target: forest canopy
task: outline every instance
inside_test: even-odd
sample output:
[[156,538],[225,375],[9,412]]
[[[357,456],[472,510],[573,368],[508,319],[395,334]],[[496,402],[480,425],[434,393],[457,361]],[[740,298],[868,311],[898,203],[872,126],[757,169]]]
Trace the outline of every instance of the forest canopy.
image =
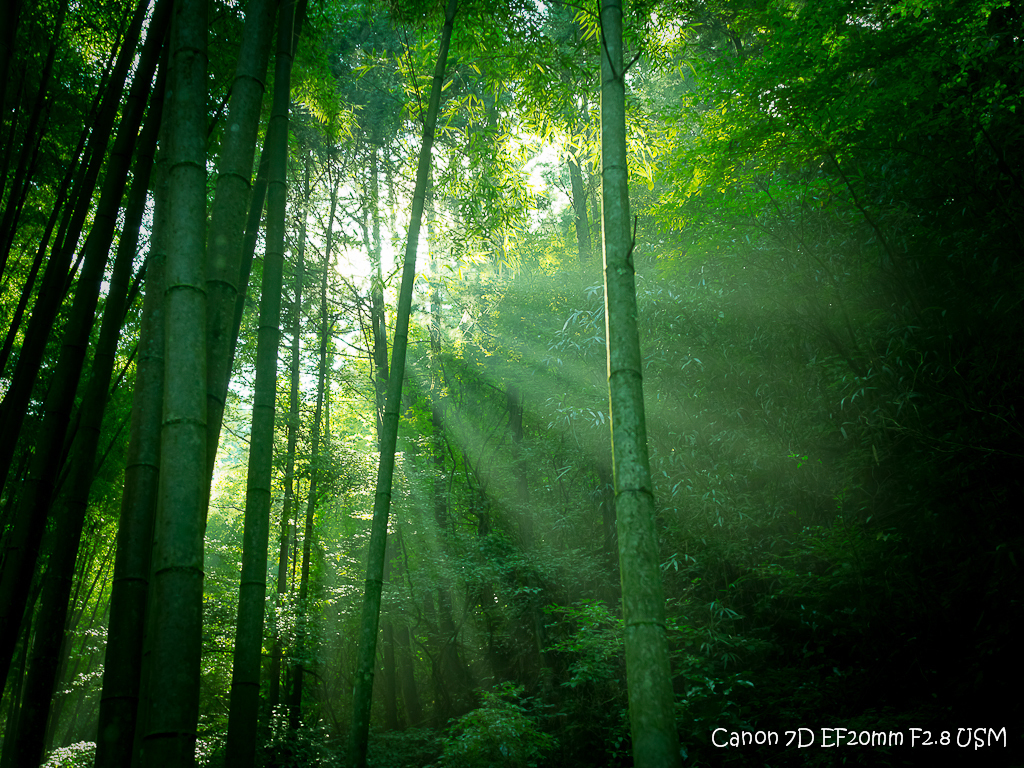
[[333,0],[12,0],[0,31],[0,766],[459,767],[924,765],[969,751],[986,765],[1024,765],[1021,656],[1024,477],[1024,12],[1018,0],[688,0],[344,2]]

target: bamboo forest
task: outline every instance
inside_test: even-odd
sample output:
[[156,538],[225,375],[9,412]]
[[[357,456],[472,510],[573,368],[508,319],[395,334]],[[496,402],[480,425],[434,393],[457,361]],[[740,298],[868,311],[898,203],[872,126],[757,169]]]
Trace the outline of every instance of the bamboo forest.
[[1024,766],[1024,604],[1024,3],[1017,0],[5,0],[0,28],[0,768],[675,768],[733,766]]

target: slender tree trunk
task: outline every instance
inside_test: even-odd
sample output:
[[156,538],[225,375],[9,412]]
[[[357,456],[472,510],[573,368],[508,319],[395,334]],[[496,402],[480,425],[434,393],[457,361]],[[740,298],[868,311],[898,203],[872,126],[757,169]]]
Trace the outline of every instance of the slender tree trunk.
[[409,627],[405,624],[399,624],[395,631],[396,654],[398,665],[398,671],[404,708],[406,716],[406,726],[411,727],[417,727],[422,725],[424,717],[416,683],[411,639]]
[[[587,186],[584,182],[580,161],[570,155],[568,162],[571,190],[571,203],[574,214],[574,222],[577,241],[579,261],[581,265],[590,263],[593,249],[588,204]],[[575,137],[585,133],[588,122],[585,100],[579,110],[575,103],[567,109],[565,116],[570,131]],[[570,21],[573,43],[579,46],[583,33],[579,20]],[[563,82],[571,87],[577,86],[569,69],[563,69],[560,74]]]
[[[459,654],[458,628],[453,620],[453,605],[449,587],[439,585],[436,590],[438,608],[436,621],[428,622],[437,629],[430,632],[435,652],[432,674],[435,702],[432,718],[437,728],[442,728],[454,714],[464,712],[473,686],[472,674]],[[430,269],[433,277],[430,304],[430,344],[432,360],[431,417],[434,437],[431,442],[431,457],[434,467],[432,495],[433,516],[443,541],[447,540],[451,527],[447,498],[447,483],[444,457],[446,448],[444,406],[439,394],[441,388],[440,371],[442,332],[440,281],[436,279],[438,259],[435,253],[431,258]],[[429,233],[433,217],[432,190],[428,186],[428,198],[431,202],[427,223]],[[433,617],[433,596],[425,602],[425,611]]]
[[154,535],[152,594],[153,619],[148,628],[150,659],[143,718],[146,727],[141,742],[141,764],[147,768],[193,767],[198,718],[203,596],[203,543],[209,486],[206,457],[206,291],[205,270],[207,83],[207,3],[203,0],[176,0],[172,28],[167,135],[169,152],[169,208],[165,305],[165,367],[158,512]]
[[[370,232],[364,228],[371,267],[370,319],[371,323],[373,374],[378,451],[381,446],[388,376],[388,358],[381,258],[378,173],[377,162],[378,152],[375,144],[371,153],[367,208],[370,219]],[[385,724],[386,730],[397,730],[399,726],[395,636],[394,624],[390,618],[385,618],[383,628],[383,661]],[[386,566],[385,581],[389,581],[394,555],[394,547],[390,547]]]
[[[21,206],[15,203],[23,200],[32,176],[29,170],[29,159],[34,156],[42,139],[42,132],[39,128],[47,102],[47,92],[60,37],[62,33],[66,9],[66,4],[59,4],[57,14],[57,18],[54,24],[53,37],[41,75],[38,93],[23,138],[23,143],[13,181],[0,225],[0,277],[6,266],[17,226],[16,218]],[[0,100],[0,112],[4,107],[2,100]]]
[[600,509],[602,518],[603,550],[609,566],[614,569],[618,569],[618,556],[615,505],[615,493],[610,456],[605,456],[599,462],[596,469],[599,486]]
[[[5,734],[13,734],[17,732],[19,718],[21,710],[22,691],[24,686],[29,653],[33,635],[33,610],[41,585],[39,580],[34,580],[24,620],[20,629],[20,647],[18,653],[18,664],[17,673],[11,681],[15,683],[11,695],[11,708],[6,719]],[[2,747],[2,756],[0,756],[0,768],[21,768],[15,757],[15,738],[5,738]]]
[[457,4],[457,0],[448,0],[428,108],[425,118],[423,139],[418,165],[397,314],[376,489],[359,644],[359,658],[357,666],[348,756],[350,768],[365,768],[368,742],[369,722],[388,523],[397,441],[398,424],[405,365],[417,249],[430,167],[431,151]]
[[[5,96],[9,63],[9,54],[0,50],[0,55],[4,56],[4,62],[0,65],[0,69],[3,73],[3,78],[0,82],[0,132],[4,131],[5,115],[10,114],[10,123],[5,136],[0,137],[0,183],[0,201],[3,200],[11,157],[14,145],[26,79],[25,75],[26,67],[24,62],[21,63],[18,81],[18,89],[12,103],[12,109],[7,109]],[[6,29],[2,34],[7,35]]]
[[385,714],[384,729],[391,731],[399,730],[400,724],[398,705],[398,683],[395,647],[395,633],[394,626],[390,619],[385,618],[383,625],[383,690]]
[[[321,364],[317,394],[317,401],[312,430],[311,476],[304,522],[303,548],[301,569],[299,577],[298,600],[296,623],[296,635],[291,668],[289,700],[289,728],[296,731],[301,723],[301,709],[304,683],[305,659],[309,643],[308,614],[307,606],[317,493],[318,477],[319,470],[317,466],[320,452],[320,429],[323,407],[326,365]],[[321,358],[322,364],[326,354],[322,352]]]
[[442,681],[446,688],[452,689],[454,696],[446,692],[445,697],[448,708],[440,722],[441,727],[452,714],[461,714],[470,709],[471,694],[474,682],[471,672],[460,654],[459,628],[454,620],[454,607],[451,592],[447,587],[439,587],[437,591],[438,604],[439,656]]
[[433,590],[428,590],[422,603],[422,609],[429,639],[434,651],[430,657],[431,665],[430,673],[431,687],[434,695],[431,717],[432,726],[437,730],[443,730],[451,716],[452,708],[451,697],[444,683],[443,673],[442,650],[444,645],[439,622],[435,608]]
[[[281,519],[277,581],[277,621],[275,625],[271,659],[269,702],[272,713],[280,702],[280,691],[282,656],[282,648],[280,634],[281,614],[288,589],[288,568],[292,513],[297,507],[295,496],[295,462],[299,423],[299,396],[302,302],[302,291],[304,276],[304,251],[296,257],[296,272],[291,333],[292,339],[292,354],[290,374],[290,398],[287,431],[287,450],[285,476],[285,492]],[[305,199],[309,199],[309,164],[307,160],[305,183]]]
[[70,177],[70,169],[59,191],[32,264],[26,277],[24,278],[18,304],[12,316],[0,353],[0,376],[5,371],[21,324],[35,285],[39,270],[42,265],[44,257],[65,200],[67,192],[66,186]]
[[642,363],[637,326],[637,311],[626,158],[625,85],[622,46],[622,0],[603,0],[601,9],[602,99],[601,103],[604,255],[609,390],[620,565],[623,597],[628,693],[634,763],[639,768],[669,768],[680,764],[679,743],[673,715],[673,695],[665,623],[664,600],[661,586],[653,493],[649,465],[642,390]]
[[[9,467],[39,372],[47,340],[66,292],[68,267],[91,205],[91,195],[100,171],[107,143],[115,121],[129,68],[135,57],[136,47],[150,0],[140,0],[118,59],[89,141],[88,164],[76,194],[74,209],[64,238],[51,254],[20,352],[10,388],[5,395],[0,410],[0,485],[6,483]],[[103,211],[97,211],[96,218],[83,252],[93,254],[92,268],[98,259],[100,275],[127,175],[127,163],[131,154],[129,145],[128,153],[123,153],[119,164],[111,163],[106,176],[109,186],[101,197]],[[124,111],[117,135],[134,138],[141,118],[144,101]],[[74,328],[87,339],[92,313],[88,311],[87,290],[83,288],[81,316],[73,316]],[[63,380],[53,377],[61,386],[77,384],[78,372],[62,371]],[[5,661],[7,643],[0,643],[0,673],[6,672],[9,658]],[[154,37],[152,45],[147,45],[144,50],[153,48],[151,59],[154,68],[161,41]],[[151,82],[153,71],[150,67],[148,80],[144,71],[137,71],[135,79]],[[2,606],[4,598],[0,597],[0,616],[7,616]],[[168,7],[168,0],[162,0],[157,9]],[[153,26],[161,22],[158,12]]]
[[579,260],[581,264],[589,263],[592,249],[589,220],[587,209],[587,197],[580,167],[576,160],[570,158],[568,164],[570,175],[571,189],[575,228],[577,239]]
[[320,296],[319,367],[316,405],[311,433],[310,482],[305,520],[302,563],[299,588],[294,661],[292,666],[291,689],[289,699],[289,722],[292,730],[298,729],[301,719],[301,705],[303,692],[305,655],[308,643],[307,607],[312,546],[314,516],[317,500],[321,458],[321,425],[326,391],[327,357],[331,326],[328,311],[328,277],[331,266],[331,253],[333,242],[333,227],[337,210],[338,196],[337,184],[331,181],[331,203],[326,238]]
[[[416,727],[423,723],[423,712],[416,684],[410,630],[405,620],[397,624],[394,632],[395,654],[397,662],[397,674],[406,718],[406,726]],[[407,573],[406,563],[397,556],[397,552],[405,553],[401,527],[397,525],[394,541],[396,554],[394,559],[396,575],[394,580],[399,583]],[[410,598],[414,600],[414,595],[410,594]]]
[[[385,616],[383,622],[382,641],[383,671],[383,691],[385,718],[384,726],[386,730],[394,731],[399,729],[398,699],[398,684],[395,647],[396,646],[394,624],[389,616]],[[385,565],[384,581],[389,582],[392,577],[395,549],[393,542],[389,542],[388,555]]]
[[[6,110],[6,99],[10,64],[14,58],[17,27],[18,27],[23,0],[11,0],[7,8],[5,22],[0,31],[0,130],[4,122],[2,118]],[[3,196],[3,186],[0,182],[0,201]],[[10,150],[9,146],[5,150]]]
[[[244,525],[242,565],[226,751],[226,768],[250,768],[255,764],[256,742],[252,737],[256,730],[259,712],[259,697],[268,552],[276,390],[284,259],[283,240],[268,249],[264,263],[258,334],[256,368]],[[304,204],[300,230],[297,259],[301,263],[304,253],[306,229]],[[309,165],[307,160],[305,184],[307,206],[309,187]]]
[[17,195],[15,199],[9,200],[7,210],[13,211],[9,236],[0,251],[8,254],[12,248],[21,217],[28,199],[34,177],[39,164],[39,157],[49,125],[49,119],[53,106],[52,102],[47,102],[43,107],[40,121],[41,125],[35,129],[37,133],[23,148],[23,154],[27,167],[27,171],[24,182],[16,191]]
[[123,768],[131,765],[141,682],[143,640],[150,575],[153,530],[158,492],[164,358],[164,321],[163,314],[166,230],[167,224],[165,150],[160,153],[155,172],[152,246],[147,261],[145,294],[140,335],[139,361],[134,384],[131,423],[108,624],[107,643],[98,721],[96,768]]
[[[28,481],[24,486],[0,575],[0,615],[5,620],[19,620],[23,612],[29,583],[37,561],[40,543],[52,500],[77,385],[83,365],[104,270],[139,126],[161,46],[155,38],[145,45],[125,113],[119,126],[92,229],[84,247],[86,256],[82,274],[78,282],[61,350],[44,407],[43,425]],[[14,643],[7,634],[0,634],[0,680],[7,675]],[[15,378],[24,359],[32,356],[23,348]],[[37,340],[45,346],[45,333]],[[5,431],[4,438],[16,439]]]
[[37,620],[37,629],[16,740],[16,755],[20,764],[35,765],[42,761],[46,728],[61,658],[73,580],[95,467],[102,422],[124,317],[133,261],[144,211],[161,113],[163,80],[161,76],[154,92],[156,96],[140,141],[140,148],[123,230],[113,268],[92,370],[80,408],[82,419],[75,443],[70,479],[64,505],[56,513],[56,531],[46,567]]
[[[76,712],[87,693],[82,690],[72,692],[62,689],[71,684],[80,672],[98,667],[96,653],[86,653],[86,634],[79,627],[93,628],[97,626],[97,618],[101,611],[106,612],[110,602],[97,600],[93,602],[93,609],[87,619],[85,615],[85,608],[96,593],[97,587],[108,582],[108,567],[113,559],[114,549],[103,541],[94,538],[79,554],[74,579],[75,588],[68,601],[67,619],[59,634],[63,637],[56,676],[54,699],[50,707],[43,748],[48,752],[53,749],[55,734],[65,707],[73,697],[76,702]],[[77,648],[72,648],[72,639],[78,637],[80,642]]]
[[[73,175],[72,192],[70,198],[73,204],[66,207],[53,249],[54,254],[67,252],[68,260],[76,247],[81,234],[83,216],[80,209],[91,201],[99,171],[98,166],[106,152],[108,142],[94,139],[97,125],[106,121],[111,99],[121,99],[126,74],[122,72],[123,60],[128,53],[118,41],[111,48],[108,64],[85,121],[85,126],[74,155],[68,166],[69,173]],[[148,3],[136,7],[135,18],[148,11]],[[169,5],[165,4],[162,12],[167,14],[165,20],[169,18]],[[117,92],[112,92],[111,87],[116,82]],[[68,266],[62,262],[66,271]],[[67,280],[73,277],[73,271]]]
[[14,507],[18,499],[18,490],[26,478],[31,455],[28,451],[22,451],[19,457],[19,461],[12,476],[11,483],[7,497],[0,512],[0,529],[6,533],[12,520]]
[[[252,192],[246,224],[240,268],[239,285],[248,288],[250,275],[268,191],[269,181],[269,162],[268,141],[272,136],[268,127],[264,140],[264,144]],[[246,291],[240,291],[236,298],[232,338],[234,342],[231,352],[231,358],[234,359],[237,346],[237,342],[244,314]]]
[[388,377],[388,357],[384,295],[384,288],[381,260],[378,167],[378,151],[375,145],[371,157],[368,203],[371,221],[371,240],[367,243],[372,272],[371,279],[371,326],[373,349],[372,353],[374,378],[377,442],[380,450]]
[[228,126],[218,162],[218,178],[210,219],[207,260],[207,422],[207,462],[211,479],[215,463],[237,332],[234,326],[235,306],[239,296],[244,295],[246,285],[238,283],[242,272],[243,243],[250,197],[254,155],[268,65],[270,47],[278,0],[253,0],[247,4],[240,52],[228,109]]
[[91,133],[89,126],[94,122],[91,118],[80,133],[78,143],[67,164],[67,169],[60,185],[57,189],[50,216],[27,279],[25,279],[22,293],[0,352],[0,372],[5,371],[20,326],[30,298],[37,275],[42,263],[58,220],[63,219],[62,225],[58,230],[58,243],[63,239],[63,235],[71,216],[73,206],[66,206],[70,190],[79,186],[75,178],[84,179],[87,165],[79,163]]
[[[513,471],[516,482],[516,500],[520,513],[521,535],[524,552],[533,551],[535,539],[534,517],[530,502],[529,472],[523,449],[525,434],[524,424],[525,396],[517,387],[510,385],[507,392],[512,448]],[[544,620],[537,599],[530,599],[528,611],[531,621],[534,661],[537,676],[546,690],[550,688],[551,676],[545,652],[547,641]],[[539,594],[541,586],[533,569],[527,571],[526,584],[534,594]]]

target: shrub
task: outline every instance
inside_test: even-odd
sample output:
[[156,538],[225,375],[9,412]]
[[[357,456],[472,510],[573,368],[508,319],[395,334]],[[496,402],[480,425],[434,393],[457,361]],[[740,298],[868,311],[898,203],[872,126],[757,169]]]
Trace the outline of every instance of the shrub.
[[493,766],[508,768],[535,768],[556,744],[554,737],[541,731],[533,718],[528,715],[521,699],[522,687],[505,683],[495,692],[483,692],[483,705],[455,721],[444,743],[443,752],[439,765],[445,768],[483,768]]
[[50,753],[42,768],[92,768],[94,763],[96,746],[94,742],[83,741],[74,744],[59,748]]

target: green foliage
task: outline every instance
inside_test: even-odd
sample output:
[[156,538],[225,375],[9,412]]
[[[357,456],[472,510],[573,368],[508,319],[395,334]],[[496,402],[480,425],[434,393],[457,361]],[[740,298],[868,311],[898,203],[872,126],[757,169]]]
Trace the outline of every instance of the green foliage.
[[522,696],[523,688],[504,682],[497,690],[482,692],[482,705],[454,722],[444,743],[443,753],[438,765],[447,768],[483,768],[487,766],[501,766],[509,768],[535,768],[556,745],[555,738],[541,730],[535,717],[528,713],[527,702]]
[[739,729],[745,727],[749,721],[744,707],[747,690],[755,686],[748,678],[750,673],[735,673],[717,672],[707,658],[691,654],[676,654],[673,658],[673,670],[677,690],[682,690],[681,695],[677,693],[675,704],[676,720],[681,742],[692,750],[703,749],[713,753],[710,736],[715,728]]
[[[58,748],[49,753],[41,768],[93,768],[96,750],[96,742],[82,741],[70,745]],[[197,740],[195,756],[197,768],[211,768],[222,764],[223,736],[219,735],[211,739],[201,737]]]
[[439,756],[442,741],[440,734],[430,729],[420,728],[412,728],[395,732],[371,732],[367,761],[367,768],[418,768],[432,763]]
[[336,739],[332,739],[324,726],[302,727],[293,731],[286,727],[287,716],[282,710],[274,714],[271,739],[262,746],[262,751],[269,763],[280,768],[304,768],[308,766],[320,766],[324,768],[340,768],[343,764],[343,741]]
[[50,753],[41,768],[91,768],[94,762],[96,747],[95,742],[82,741],[74,744],[59,748]]
[[584,600],[576,607],[548,606],[545,610],[548,614],[558,619],[558,625],[564,628],[571,627],[571,633],[568,637],[553,644],[549,650],[568,655],[568,678],[561,684],[572,689],[586,685],[604,684],[614,687],[622,684],[624,643],[622,617],[613,614],[604,603],[596,600]]
[[201,712],[198,725],[195,752],[196,768],[218,768],[222,765],[227,733],[227,715],[225,706],[223,712],[212,708],[212,713]]

